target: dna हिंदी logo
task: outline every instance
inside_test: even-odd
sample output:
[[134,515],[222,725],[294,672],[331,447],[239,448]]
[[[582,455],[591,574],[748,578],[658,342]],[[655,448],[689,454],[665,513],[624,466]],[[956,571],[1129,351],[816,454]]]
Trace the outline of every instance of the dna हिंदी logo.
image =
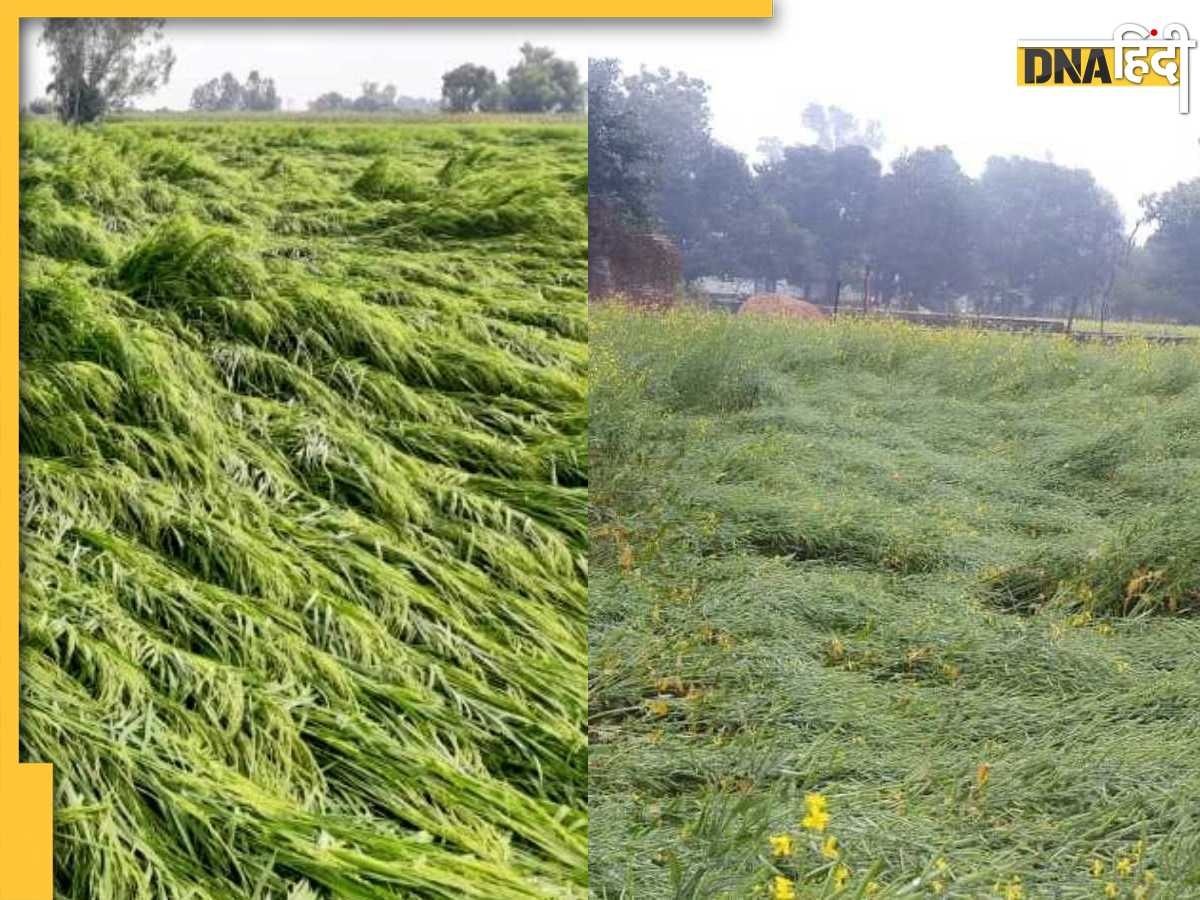
[[1056,39],[1018,41],[1017,80],[1019,86],[1139,86],[1178,87],[1179,113],[1189,113],[1189,55],[1197,43],[1179,22],[1148,29],[1135,23],[1123,23],[1114,30],[1111,39],[1064,40]]

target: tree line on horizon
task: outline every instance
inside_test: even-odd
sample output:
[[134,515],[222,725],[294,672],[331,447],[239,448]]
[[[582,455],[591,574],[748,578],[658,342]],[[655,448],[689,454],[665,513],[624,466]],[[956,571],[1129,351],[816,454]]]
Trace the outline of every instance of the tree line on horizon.
[[[465,63],[443,74],[441,101],[400,95],[395,85],[365,81],[357,98],[336,92],[324,93],[308,103],[308,110],[316,112],[433,112],[441,110],[454,113],[485,112],[509,112],[526,113],[577,112],[583,107],[585,93],[576,64],[558,57],[553,49],[526,42],[520,49],[521,59],[508,70],[506,80],[500,81],[493,70],[481,65]],[[263,79],[254,70],[243,85],[229,72],[196,88],[191,99],[191,109],[201,111],[278,110],[282,104],[272,79]]]
[[847,291],[892,307],[1038,316],[1115,315],[1200,323],[1200,177],[1142,199],[1140,220],[1128,228],[1113,197],[1085,170],[1018,156],[992,156],[977,179],[965,173],[948,146],[924,147],[902,153],[885,167],[878,156],[884,138],[879,122],[862,122],[845,110],[810,103],[800,118],[814,136],[812,142],[787,145],[772,136],[760,140],[758,162],[712,138],[707,83],[679,71],[643,69],[627,76],[616,59],[592,59],[588,75],[590,200],[610,206],[630,228],[661,230],[680,247],[687,280],[705,276],[750,280],[770,291],[782,280],[816,301],[837,305]]
[[[56,113],[63,122],[79,124],[98,120],[108,113],[130,109],[134,98],[152,93],[169,81],[176,58],[170,46],[162,46],[164,19],[50,18],[40,38],[52,60],[53,81],[48,87],[48,96],[35,99],[27,107],[34,114]],[[489,68],[467,62],[443,74],[441,101],[399,95],[395,85],[365,81],[357,98],[330,91],[308,103],[309,111],[400,112],[453,112],[574,113],[584,109],[586,92],[575,63],[560,58],[552,48],[525,43],[519,48],[520,58],[501,82]],[[197,86],[190,97],[190,109],[204,112],[277,111],[284,105],[274,80],[252,69],[244,82],[228,71]]]
[[214,78],[194,88],[189,107],[196,111],[276,111],[282,108],[282,99],[277,92],[274,79],[262,77],[257,70],[251,70],[245,82],[241,82],[228,70],[219,78]]
[[519,49],[521,59],[507,70],[507,78],[502,81],[487,67],[467,61],[442,75],[441,101],[395,97],[395,87],[389,84],[380,90],[372,83],[365,83],[360,98],[348,98],[336,92],[325,93],[308,104],[311,111],[376,111],[394,109],[442,110],[453,113],[489,112],[538,113],[572,113],[582,111],[586,95],[576,64],[560,58],[552,48],[536,46],[527,41]]

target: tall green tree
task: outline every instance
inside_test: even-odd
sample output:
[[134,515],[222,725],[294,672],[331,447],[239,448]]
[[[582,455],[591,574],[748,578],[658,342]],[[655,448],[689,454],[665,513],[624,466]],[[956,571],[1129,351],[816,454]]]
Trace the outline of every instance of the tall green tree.
[[452,112],[472,112],[487,106],[489,98],[497,91],[497,79],[495,73],[485,66],[465,63],[445,73],[442,77],[442,101],[445,108]]
[[837,304],[842,286],[850,279],[857,279],[866,263],[872,220],[880,179],[880,165],[867,148],[849,144],[831,152],[818,146],[800,145],[786,148],[780,161],[759,167],[765,193],[779,203],[793,223],[812,236],[816,263],[806,275],[806,295],[819,281],[824,289],[824,300]]
[[521,60],[508,70],[505,88],[508,108],[515,112],[577,112],[582,107],[584,92],[575,63],[559,58],[552,48],[535,46],[527,41],[520,49]]
[[980,248],[985,273],[984,304],[1003,313],[1073,316],[1081,305],[1089,303],[1102,290],[1124,251],[1124,223],[1115,199],[1097,183],[1089,171],[1020,157],[991,157],[980,180],[981,219]]
[[753,208],[757,206],[758,196],[753,174],[741,153],[718,143],[708,143],[692,160],[687,179],[673,186],[674,193],[662,199],[670,217],[669,231],[679,244],[683,255],[685,277],[716,274],[756,277],[751,259],[744,254],[743,230]]
[[75,124],[93,121],[110,111],[122,109],[135,97],[153,92],[168,82],[175,59],[173,51],[165,46],[153,49],[162,39],[163,19],[143,18],[49,18],[40,39],[47,48],[52,62],[53,81],[48,87],[61,120]]
[[257,70],[251,70],[243,87],[242,96],[242,108],[251,111],[275,111],[281,108],[282,100],[277,93],[274,79],[262,77]]
[[803,285],[812,281],[818,271],[816,243],[812,234],[796,223],[785,208],[770,193],[762,179],[747,170],[742,155],[717,143],[714,147],[714,165],[702,178],[710,186],[708,209],[708,230],[690,259],[685,255],[685,274],[691,277],[710,275],[750,279],[772,293],[783,279],[794,285]]
[[590,201],[608,204],[629,221],[644,224],[653,220],[661,169],[661,150],[641,118],[630,105],[623,84],[619,61],[609,58],[591,58],[588,71],[588,184]]
[[930,304],[947,309],[952,300],[975,288],[978,269],[975,242],[978,208],[974,182],[963,172],[949,147],[939,146],[903,154],[892,163],[891,171],[882,179],[871,225],[870,258],[873,279],[887,301],[900,296],[911,304]]
[[684,245],[685,263],[689,252],[688,245],[704,225],[697,221],[697,209],[706,202],[698,181],[702,168],[713,164],[710,110],[708,100],[709,87],[703,80],[663,68],[655,70],[644,69],[625,78],[623,83],[628,111],[651,147],[658,166],[652,209],[665,231]]
[[1147,282],[1160,295],[1158,311],[1181,321],[1200,322],[1200,177],[1178,184],[1165,193],[1146,196],[1142,202],[1146,220],[1157,228],[1145,244]]
[[282,101],[277,92],[274,79],[264,77],[256,70],[252,70],[243,84],[230,72],[225,72],[219,79],[215,78],[198,86],[193,92],[189,108],[199,111],[274,111],[281,108]]
[[216,77],[197,86],[192,93],[189,105],[192,110],[208,112],[219,110],[221,101],[220,81]]
[[243,88],[240,82],[232,73],[227,71],[221,77],[217,86],[218,105],[216,108],[222,110],[237,110],[242,108]]

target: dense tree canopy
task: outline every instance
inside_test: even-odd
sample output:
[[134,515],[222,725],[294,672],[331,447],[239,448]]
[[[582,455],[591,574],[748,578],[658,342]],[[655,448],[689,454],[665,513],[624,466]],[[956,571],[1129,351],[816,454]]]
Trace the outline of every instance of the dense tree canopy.
[[574,62],[561,60],[550,47],[537,47],[527,41],[520,49],[521,60],[508,70],[506,87],[506,108],[514,112],[578,112],[583,105],[584,89],[579,78],[578,68]]
[[[703,81],[664,69],[644,70],[623,82],[623,106],[627,116],[638,123],[654,153],[658,166],[656,214],[663,221],[668,232],[678,237],[684,246],[685,261],[702,243],[713,217],[708,206],[722,203],[720,196],[708,196],[706,190],[723,188],[704,168],[722,162],[714,155],[709,122],[708,87]],[[589,126],[593,111],[589,109]]]
[[486,67],[468,62],[446,72],[442,77],[442,107],[449,112],[504,111],[520,113],[577,113],[585,109],[587,94],[575,63],[560,58],[552,48],[539,46],[527,42],[519,48],[520,60],[508,69],[506,80],[499,83],[494,72]]
[[282,105],[282,100],[277,93],[274,80],[270,78],[264,78],[254,69],[249,74],[243,88],[243,96],[242,101],[244,109],[254,111],[271,111],[278,110]]
[[1144,248],[1128,233],[1115,199],[1087,171],[1020,157],[992,157],[977,179],[966,174],[947,146],[906,150],[885,169],[876,156],[883,143],[882,127],[834,106],[809,105],[795,115],[814,135],[813,143],[788,145],[775,136],[760,139],[758,164],[712,137],[707,84],[684,73],[658,69],[624,75],[617,60],[599,59],[589,63],[590,195],[614,206],[639,228],[651,223],[679,244],[688,279],[706,275],[750,279],[769,289],[783,279],[813,299],[836,303],[847,285],[857,300],[905,307],[1056,316],[1099,315],[1112,308],[1145,317],[1200,320],[1200,178],[1144,199]]
[[275,111],[282,107],[282,99],[278,96],[274,80],[262,77],[258,70],[252,70],[243,84],[230,72],[226,72],[219,78],[214,78],[194,88],[190,103],[192,110],[211,112],[222,111]]
[[592,58],[589,62],[588,82],[589,194],[618,208],[632,220],[645,221],[653,216],[653,198],[657,196],[662,148],[655,143],[642,118],[629,108],[622,88],[620,67],[616,60]]
[[498,100],[496,75],[492,70],[484,66],[465,63],[442,75],[442,98],[444,107],[451,112],[469,112],[483,109],[494,108]]
[[948,147],[941,146],[907,153],[894,160],[889,173],[882,178],[872,218],[869,255],[875,284],[886,300],[902,298],[909,303],[923,301],[944,309],[951,301],[974,288],[978,279],[977,251],[978,197],[975,183],[964,173]]
[[1200,177],[1179,184],[1164,194],[1147,196],[1143,201],[1146,220],[1157,228],[1145,244],[1147,279],[1151,288],[1166,299],[1171,316],[1200,319]]
[[980,232],[987,298],[1006,312],[1054,312],[1072,314],[1081,303],[1093,298],[1108,279],[1119,258],[1123,244],[1123,221],[1114,198],[1096,183],[1090,172],[1018,157],[989,159],[979,183],[982,198]]
[[761,166],[759,176],[766,192],[782,206],[790,220],[810,234],[816,256],[800,283],[810,286],[815,278],[825,286],[825,300],[837,302],[841,285],[864,263],[875,197],[878,191],[880,166],[866,147],[848,144],[832,151],[816,146],[786,147],[781,160]]

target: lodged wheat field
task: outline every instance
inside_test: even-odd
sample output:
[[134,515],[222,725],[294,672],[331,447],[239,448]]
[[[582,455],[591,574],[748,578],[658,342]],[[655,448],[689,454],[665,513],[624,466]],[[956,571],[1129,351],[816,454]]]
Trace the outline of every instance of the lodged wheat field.
[[583,124],[508,121],[479,124],[143,120],[78,130],[27,122],[21,132],[22,725],[22,758],[55,764],[57,896],[76,900],[466,897],[493,899],[582,896],[586,883],[586,142]]
[[592,315],[590,422],[592,572],[590,602],[591,891],[594,898],[954,898],[1181,900],[1200,897],[1200,355],[1196,346],[1082,345],[1060,337],[929,329],[880,321],[794,323],[699,313],[639,314],[612,308]]

